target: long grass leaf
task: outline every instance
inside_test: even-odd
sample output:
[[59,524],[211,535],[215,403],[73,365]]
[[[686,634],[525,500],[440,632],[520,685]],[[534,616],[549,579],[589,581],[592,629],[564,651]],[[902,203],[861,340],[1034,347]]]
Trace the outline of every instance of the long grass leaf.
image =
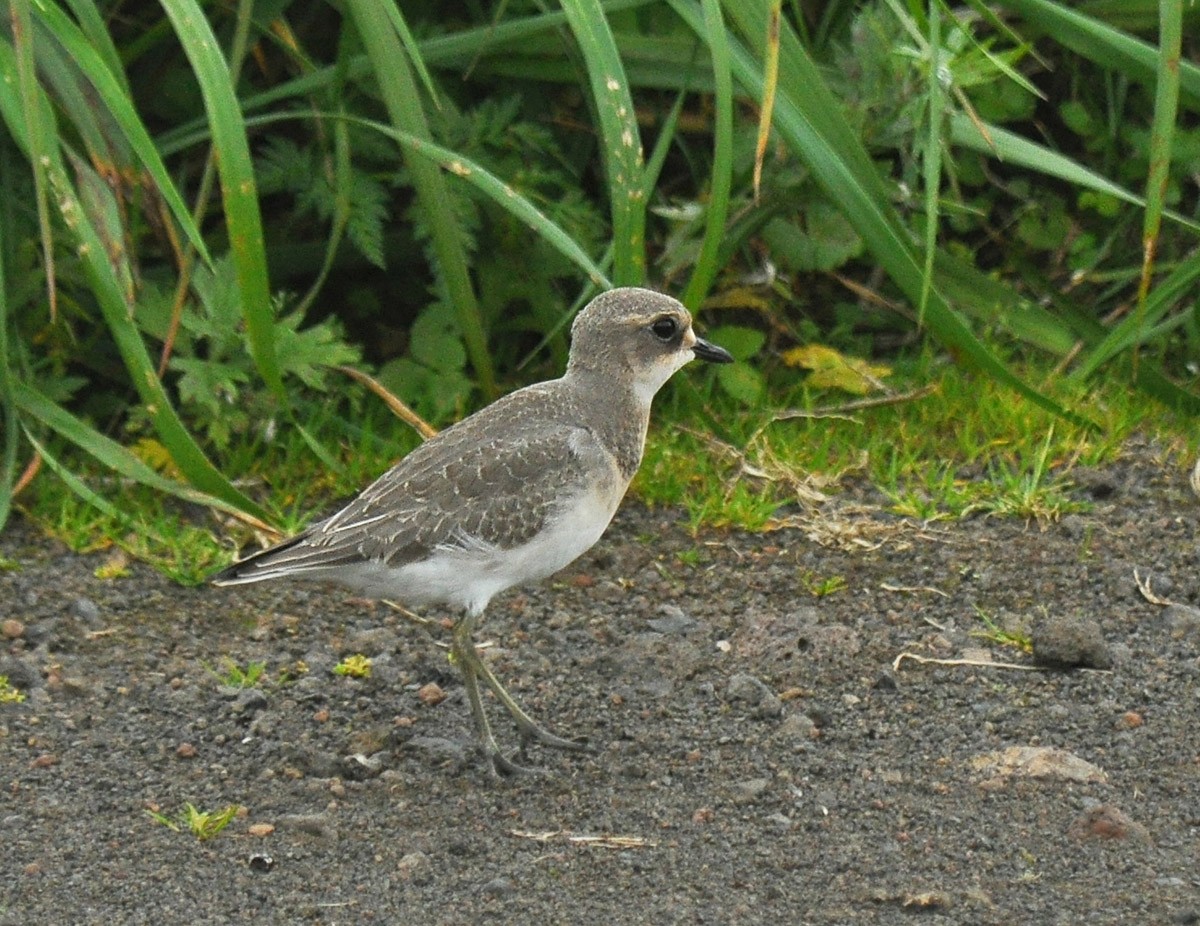
[[[496,396],[495,376],[481,310],[471,280],[463,240],[464,234],[448,201],[444,179],[437,167],[423,158],[405,158],[438,262],[436,270],[445,290],[446,299],[455,309],[468,355],[481,389],[487,398]],[[392,14],[385,13],[379,0],[348,0],[348,7],[372,64],[389,117],[395,129],[425,140],[432,138],[406,53],[392,24]]]
[[[1016,12],[1028,22],[1039,26],[1057,42],[1105,68],[1117,71],[1148,86],[1154,82],[1159,60],[1158,51],[1154,46],[1083,14],[1063,3],[1049,0],[998,0],[1000,5]],[[1191,110],[1200,110],[1200,65],[1181,60],[1179,66],[1180,97]]]
[[49,213],[46,164],[56,143],[53,136],[53,115],[37,81],[33,31],[28,0],[11,0],[10,7],[16,74],[20,97],[25,139],[34,179],[36,208],[46,274],[51,320],[57,315],[57,288],[53,236]]
[[152,468],[126,448],[67,411],[33,387],[19,382],[14,388],[12,394],[14,404],[28,420],[39,422],[88,454],[109,470],[125,478],[189,502],[237,514],[244,514],[243,510],[216,496],[203,492],[165,476]]
[[[211,264],[211,258],[204,240],[135,108],[122,74],[114,74],[111,61],[93,46],[94,39],[86,35],[66,17],[58,7],[50,5],[37,5],[36,10],[40,21],[62,46],[89,82],[120,129],[133,154],[153,180],[156,188],[188,239],[206,263]],[[77,6],[88,7],[86,3],[78,0]],[[88,100],[85,105],[94,107],[94,101]]]
[[[784,64],[806,58],[794,33],[786,25],[781,36],[780,96],[776,108],[776,128],[794,153],[808,164],[814,176],[836,202],[888,274],[914,304],[920,302],[923,274],[908,236],[891,207],[877,173],[872,169],[873,181],[860,176],[861,165],[870,159],[837,109],[815,112],[830,94],[816,90],[801,79],[816,68],[802,67],[794,71]],[[935,288],[930,292],[925,315],[930,330],[939,340],[969,362],[1051,412],[1083,426],[1092,426],[1085,418],[1067,410],[1021,380],[980,341]],[[727,0],[725,9],[745,36],[763,35],[769,0]],[[761,92],[761,75],[755,58],[738,43],[732,43],[734,74],[753,99]],[[686,23],[700,35],[704,21],[698,9],[681,7]]]
[[[1107,194],[1128,203],[1143,207],[1147,204],[1143,198],[1096,172],[1061,154],[994,124],[985,123],[986,137],[969,117],[961,113],[952,113],[949,122],[949,135],[953,143],[1065,181],[1074,186]],[[1200,223],[1171,210],[1164,210],[1163,215],[1194,232],[1200,233]]]
[[391,139],[422,161],[428,161],[474,187],[515,218],[522,222],[583,272],[594,286],[601,289],[611,288],[612,283],[602,268],[604,261],[594,262],[572,237],[517,190],[476,162],[458,153],[410,133],[376,121],[339,113],[318,112],[314,113],[290,113],[259,117],[249,120],[253,126],[313,117],[331,120],[341,120],[379,133]]
[[588,75],[594,109],[598,121],[611,209],[614,250],[614,282],[618,285],[641,285],[645,280],[645,227],[648,202],[643,181],[643,150],[629,83],[600,0],[564,0],[563,9],[580,48]]
[[[1183,261],[1150,291],[1141,310],[1126,317],[1111,330],[1103,340],[1082,357],[1069,378],[1083,380],[1097,372],[1109,360],[1143,342],[1154,331],[1144,332],[1145,325],[1155,325],[1183,300],[1194,299],[1196,288],[1200,283],[1200,253],[1195,253],[1188,259]],[[1182,323],[1185,317],[1181,313],[1178,320]]]
[[85,276],[135,388],[163,444],[185,477],[195,488],[222,499],[235,508],[263,520],[269,520],[267,513],[233,486],[209,461],[180,420],[156,372],[134,320],[120,282],[104,249],[104,242],[81,205],[77,194],[71,186],[57,150],[52,150],[46,178],[65,223],[78,242],[77,250]]
[[[10,315],[6,266],[9,251],[6,236],[7,221],[0,221],[0,408],[4,412],[3,445],[0,451],[0,530],[4,528],[11,510],[12,494],[15,482],[20,430],[14,394],[16,378],[8,341]],[[9,219],[11,214],[7,206],[11,201],[8,179],[9,156],[7,151],[0,149],[0,196],[5,197],[0,218]]]
[[[1144,318],[1147,297],[1154,272],[1156,253],[1168,184],[1179,97],[1179,67],[1182,43],[1182,6],[1179,0],[1160,0],[1159,61],[1156,80],[1156,92],[1150,142],[1149,170],[1146,183],[1146,205],[1142,231],[1143,257],[1138,290],[1136,316],[1140,325]],[[1131,359],[1134,371],[1138,368],[1139,351],[1135,346]]]
[[275,346],[273,309],[270,294],[261,217],[252,162],[242,114],[229,69],[215,36],[196,0],[161,0],[179,38],[200,88],[215,149],[225,215],[250,349],[258,371],[269,388],[286,404],[286,394]]

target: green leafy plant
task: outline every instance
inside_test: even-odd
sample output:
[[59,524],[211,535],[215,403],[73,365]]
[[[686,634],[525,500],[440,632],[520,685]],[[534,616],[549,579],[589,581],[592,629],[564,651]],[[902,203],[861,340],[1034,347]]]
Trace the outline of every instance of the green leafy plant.
[[332,671],[338,675],[354,678],[368,678],[371,673],[371,660],[363,654],[353,654],[347,656],[336,665]]
[[232,804],[215,811],[201,811],[188,801],[175,817],[159,812],[147,809],[147,814],[156,822],[175,832],[186,831],[190,833],[199,841],[207,841],[219,835],[237,815],[240,808]]
[[25,694],[18,689],[11,685],[7,676],[0,675],[0,703],[22,703],[26,698]]
[[1032,639],[1028,632],[1021,630],[1010,630],[1002,627],[980,607],[976,605],[975,610],[977,616],[984,625],[986,629],[971,632],[972,636],[979,637],[997,645],[1014,647],[1027,654],[1032,653],[1033,649]]
[[245,689],[255,687],[263,678],[266,668],[266,663],[262,661],[250,661],[244,668],[238,665],[232,658],[226,657],[223,661],[223,673],[212,672],[218,678],[222,685],[229,687]]

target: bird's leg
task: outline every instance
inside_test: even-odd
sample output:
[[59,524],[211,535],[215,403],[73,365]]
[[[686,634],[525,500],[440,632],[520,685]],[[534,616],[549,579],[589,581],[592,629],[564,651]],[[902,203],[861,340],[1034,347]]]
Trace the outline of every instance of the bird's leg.
[[493,693],[510,714],[524,743],[535,741],[547,747],[571,751],[595,751],[593,747],[583,741],[566,739],[550,732],[537,723],[506,690],[482,660],[477,658],[477,670],[479,678]]
[[473,720],[475,725],[480,747],[489,761],[494,773],[500,775],[514,775],[532,773],[536,771],[513,762],[502,753],[493,733],[485,712],[478,684],[479,673],[487,671],[479,657],[471,636],[474,624],[474,617],[466,617],[455,625],[452,638],[451,657],[461,670]]

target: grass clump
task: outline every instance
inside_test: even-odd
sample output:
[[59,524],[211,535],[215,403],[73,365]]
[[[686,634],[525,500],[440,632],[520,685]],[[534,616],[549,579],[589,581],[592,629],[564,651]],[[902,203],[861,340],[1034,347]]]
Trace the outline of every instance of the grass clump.
[[198,841],[204,842],[214,838],[221,833],[238,814],[240,806],[231,804],[214,811],[202,811],[188,801],[180,812],[173,818],[163,813],[148,809],[147,814],[156,822],[175,832],[189,831]]
[[361,679],[371,677],[371,659],[363,654],[353,654],[347,656],[332,669],[334,673],[341,676]]
[[25,694],[18,689],[11,685],[7,676],[0,675],[0,703],[20,703],[24,702],[26,698]]

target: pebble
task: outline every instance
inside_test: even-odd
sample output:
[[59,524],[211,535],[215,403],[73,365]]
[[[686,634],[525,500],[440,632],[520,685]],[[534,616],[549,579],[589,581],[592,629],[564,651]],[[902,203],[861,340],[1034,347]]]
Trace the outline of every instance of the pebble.
[[1179,604],[1171,604],[1164,608],[1161,614],[1161,621],[1172,635],[1181,636],[1193,634],[1200,630],[1200,608],[1189,605]]
[[435,682],[430,682],[418,688],[417,697],[419,701],[429,707],[435,706],[443,702],[447,696],[445,691]]
[[90,599],[85,597],[80,597],[75,599],[70,608],[70,612],[73,616],[90,625],[94,625],[99,623],[101,618],[101,613],[100,609],[96,603]]
[[0,635],[9,640],[14,640],[23,636],[25,632],[25,625],[20,620],[13,618],[4,620],[0,627]]
[[317,837],[325,841],[333,842],[337,840],[337,829],[327,813],[317,813],[315,814],[287,814],[280,817],[278,823],[279,829]]
[[230,709],[236,714],[254,714],[266,708],[268,704],[267,696],[258,688],[248,688],[240,691],[234,699]]
[[487,882],[480,888],[480,892],[485,895],[495,897],[504,897],[512,895],[515,891],[515,886],[512,881],[506,878],[498,877]]
[[1050,667],[1066,669],[1080,667],[1100,669],[1107,669],[1112,667],[1112,657],[1100,627],[1096,621],[1080,615],[1051,615],[1039,622],[1032,634],[1033,655],[1035,662]]
[[765,683],[756,677],[746,673],[738,673],[730,677],[727,687],[727,698],[730,702],[745,704],[751,708],[750,714],[758,719],[769,719],[781,716],[783,711],[782,701]]
[[1144,846],[1152,846],[1152,840],[1146,827],[1135,821],[1114,805],[1104,804],[1087,811],[1075,819],[1068,828],[1067,833],[1069,837],[1081,841],[1101,840],[1110,841],[1131,841]]
[[770,778],[755,778],[733,783],[729,788],[729,796],[735,804],[748,804],[759,800],[767,790],[770,784]]
[[647,621],[649,627],[656,632],[666,635],[685,633],[698,626],[698,621],[688,615],[678,606],[670,604],[664,604],[657,610],[660,616]]

